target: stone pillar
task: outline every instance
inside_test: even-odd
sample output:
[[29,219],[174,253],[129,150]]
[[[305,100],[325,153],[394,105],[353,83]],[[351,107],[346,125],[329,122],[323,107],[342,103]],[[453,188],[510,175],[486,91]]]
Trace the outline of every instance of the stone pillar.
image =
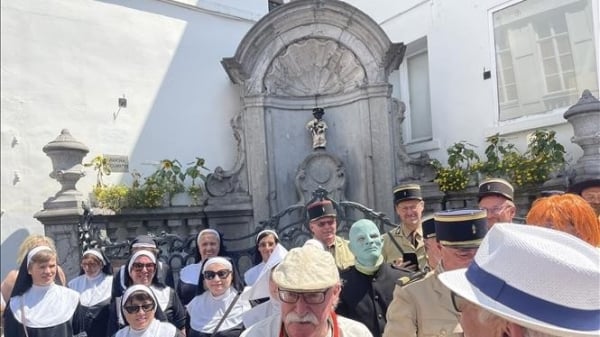
[[79,225],[83,210],[82,203],[84,199],[83,194],[76,189],[76,183],[84,174],[82,160],[89,151],[85,145],[72,137],[68,130],[63,129],[58,137],[43,147],[43,151],[51,158],[53,167],[50,177],[57,180],[61,185],[61,190],[44,202],[43,209],[34,215],[44,226],[45,234],[55,240],[59,262],[69,280],[78,274],[80,257],[79,232]]
[[571,180],[570,185],[576,184],[587,180],[600,179],[600,102],[597,98],[593,96],[589,90],[584,91],[579,101],[568,109],[564,114],[564,118],[573,126],[574,131],[574,135],[571,140],[582,148],[584,153],[574,166],[574,175]]

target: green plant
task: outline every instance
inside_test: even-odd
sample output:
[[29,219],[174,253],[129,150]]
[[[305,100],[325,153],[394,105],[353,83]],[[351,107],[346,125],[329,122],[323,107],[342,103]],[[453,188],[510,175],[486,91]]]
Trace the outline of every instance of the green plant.
[[474,150],[473,145],[463,141],[454,144],[447,149],[448,157],[447,166],[442,165],[438,160],[433,159],[431,163],[436,171],[436,177],[434,181],[438,183],[441,191],[461,191],[465,189],[472,177],[477,173],[487,177],[496,177],[505,178],[517,187],[540,184],[548,180],[551,174],[562,167],[565,162],[564,155],[566,150],[555,138],[555,131],[539,129],[529,135],[527,148],[524,153],[519,152],[515,145],[509,142],[498,134],[486,138],[488,145],[485,150],[485,160],[481,160]]
[[196,180],[199,179],[204,183],[207,177],[202,173],[202,170],[208,171],[208,169],[205,165],[205,159],[196,156],[196,161],[187,164],[191,166],[186,167],[185,175],[191,178],[191,185],[186,189],[191,198],[194,205],[198,205],[200,198],[203,193],[203,188],[201,184],[196,185]]
[[166,197],[170,206],[173,197],[175,194],[186,191],[184,183],[185,178],[185,174],[182,170],[181,165],[177,159],[171,160],[163,159],[159,164],[157,170],[146,179],[146,187],[157,192],[163,191],[163,196]]
[[444,166],[435,158],[431,163],[436,171],[436,177],[434,180],[439,186],[440,190],[444,192],[451,191],[460,191],[466,188],[472,176],[480,167],[479,157],[473,148],[475,146],[465,141],[460,141],[447,148],[448,158],[448,166]]
[[488,176],[499,177],[503,177],[510,181],[515,185],[520,187],[542,183],[546,181],[554,171],[561,168],[565,162],[564,156],[565,150],[563,146],[555,139],[556,131],[540,129],[535,131],[527,137],[528,143],[526,151],[521,154],[513,144],[508,143],[497,134],[487,138],[486,141],[490,143],[485,152],[487,160],[482,166],[482,173]]
[[103,181],[103,176],[111,174],[111,170],[109,162],[107,158],[102,155],[98,155],[92,159],[89,163],[84,163],[84,167],[93,167],[96,172],[97,176],[97,180],[96,187],[106,186]]
[[115,212],[119,212],[123,208],[128,207],[130,189],[126,186],[121,184],[120,185],[100,186],[94,187],[93,192],[100,207],[114,210]]

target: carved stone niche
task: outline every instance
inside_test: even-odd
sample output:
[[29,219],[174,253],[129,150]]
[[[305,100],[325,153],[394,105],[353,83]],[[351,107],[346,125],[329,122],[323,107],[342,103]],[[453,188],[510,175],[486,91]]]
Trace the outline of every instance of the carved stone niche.
[[366,83],[365,72],[353,53],[336,41],[314,38],[310,38],[289,45],[281,54],[274,59],[265,77],[264,83],[267,95],[286,96],[309,96],[335,94],[341,94],[352,91]]

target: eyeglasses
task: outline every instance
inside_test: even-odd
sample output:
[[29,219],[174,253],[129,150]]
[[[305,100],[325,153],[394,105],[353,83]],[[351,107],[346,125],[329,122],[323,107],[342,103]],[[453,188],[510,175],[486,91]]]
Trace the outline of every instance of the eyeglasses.
[[282,302],[290,304],[296,303],[301,296],[304,302],[308,304],[320,304],[324,302],[326,294],[329,290],[328,288],[327,290],[320,292],[307,292],[303,293],[295,292],[284,290],[279,290],[279,297]]
[[502,205],[493,208],[489,208],[481,207],[479,208],[486,211],[488,215],[498,215],[509,205]]
[[214,271],[205,271],[204,274],[203,273],[205,279],[210,280],[214,279],[217,275],[220,279],[223,279],[229,276],[232,272],[231,270],[222,269],[224,270]]
[[155,305],[154,303],[147,303],[149,304],[138,305],[124,306],[125,311],[130,314],[133,314],[138,312],[141,310],[144,312],[148,312],[154,309]]
[[452,302],[453,305],[455,310],[460,313],[464,308],[464,307],[467,302],[467,300],[462,297],[454,292],[451,292],[451,296]]
[[136,262],[132,264],[132,269],[137,272],[141,272],[145,267],[148,272],[152,272],[155,270],[156,266],[156,264],[154,263],[140,263]]
[[94,262],[89,263],[83,262],[85,263],[81,263],[81,267],[84,268],[96,268],[100,266],[98,263],[94,263]]

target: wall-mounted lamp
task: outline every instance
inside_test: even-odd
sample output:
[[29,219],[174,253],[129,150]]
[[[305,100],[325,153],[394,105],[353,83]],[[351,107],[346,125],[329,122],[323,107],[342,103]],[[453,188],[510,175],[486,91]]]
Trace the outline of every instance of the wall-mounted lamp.
[[122,108],[127,108],[127,100],[125,96],[125,94],[123,94],[123,97],[119,98],[118,99],[118,110],[114,113],[113,114],[113,119],[116,120]]

